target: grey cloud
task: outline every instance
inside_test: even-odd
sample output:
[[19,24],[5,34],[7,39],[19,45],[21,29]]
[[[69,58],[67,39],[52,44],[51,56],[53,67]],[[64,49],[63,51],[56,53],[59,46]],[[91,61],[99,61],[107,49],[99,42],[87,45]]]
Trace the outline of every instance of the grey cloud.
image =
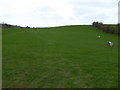
[[74,8],[74,15],[78,17],[79,17],[93,13],[95,13],[95,11],[96,10],[87,8],[81,7],[77,8]]
[[42,7],[40,8],[35,9],[32,13],[31,12],[32,17],[41,18],[39,19],[50,20],[48,21],[52,20],[50,21],[58,20],[62,20],[64,18],[62,17],[53,10],[52,8],[48,7]]
[[97,14],[91,14],[90,16],[90,14],[87,16],[80,18],[79,19],[79,20],[84,22],[85,23],[92,23],[94,21],[100,21],[104,23],[106,22],[109,23],[113,23],[111,22],[116,23],[117,23],[116,18],[114,18],[114,21],[110,16],[106,16],[108,15],[101,13],[103,14],[99,14],[95,13]]
[[[110,23],[113,22],[115,23],[117,20],[117,13],[115,9],[116,8],[117,10],[117,5],[118,3],[114,0],[113,3],[108,1],[109,2],[102,2],[104,1],[98,2],[96,1],[98,0],[90,2],[89,0],[87,1],[89,2],[84,2],[83,0],[83,2],[79,0],[69,0],[72,2],[68,2],[73,6],[74,6],[74,10],[72,11],[74,11],[74,15],[79,19],[79,21],[87,23],[90,23],[94,21],[100,21],[104,22],[112,20],[111,21]],[[113,17],[115,18],[113,21]],[[112,11],[113,10],[115,11]]]
[[[62,3],[67,3],[64,5],[60,7],[66,8],[65,12],[64,10],[59,12],[56,11],[56,7],[58,3],[53,2],[51,1],[52,4],[56,4],[53,8],[51,5],[43,3],[43,4],[36,6],[35,5],[31,8],[26,9],[22,11],[22,10],[24,8],[17,7],[15,7],[19,9],[20,10],[10,8],[9,9],[6,5],[7,8],[0,9],[1,12],[0,17],[4,19],[1,19],[5,22],[9,23],[10,22],[23,25],[29,24],[35,26],[33,25],[42,26],[52,26],[56,25],[73,24],[77,24],[92,23],[94,21],[99,20],[97,21],[108,22],[113,23],[117,21],[117,11],[116,11],[118,4],[117,0],[107,0],[109,1],[101,0],[67,0],[64,2],[65,0],[60,0],[60,2],[62,1]],[[68,8],[68,12],[66,14],[66,12]],[[119,13],[119,19],[120,17],[120,11]],[[33,1],[35,0],[30,0]],[[29,4],[28,6],[30,7]],[[69,7],[70,5],[70,9]],[[70,10],[70,14],[69,12]],[[66,6],[67,5],[69,6]]]
[[94,1],[90,1],[88,0],[88,2],[86,2],[78,0],[70,0],[69,2],[70,4],[75,6],[78,7],[82,6],[87,7],[92,7],[105,8],[116,7],[118,3],[118,1],[116,0],[117,1],[113,0],[109,0],[108,2],[106,1],[107,2],[104,1],[98,2],[98,0]]
[[47,6],[43,6],[45,7],[42,7],[35,9],[35,11],[40,12],[49,12],[53,11],[53,9]]

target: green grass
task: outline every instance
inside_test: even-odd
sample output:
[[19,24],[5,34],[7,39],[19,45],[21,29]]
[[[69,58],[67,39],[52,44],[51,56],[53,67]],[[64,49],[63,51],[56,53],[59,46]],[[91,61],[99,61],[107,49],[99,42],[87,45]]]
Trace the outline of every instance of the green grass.
[[[104,33],[100,31],[89,25],[82,25],[80,26],[68,26],[49,28],[25,29],[27,28],[15,29],[4,29],[2,33],[3,35],[3,70],[3,88],[58,88],[117,88],[118,86],[118,37],[115,35]],[[110,47],[106,45],[107,41],[110,41],[114,42],[115,46],[114,47]],[[97,38],[98,34],[102,36],[102,38]]]

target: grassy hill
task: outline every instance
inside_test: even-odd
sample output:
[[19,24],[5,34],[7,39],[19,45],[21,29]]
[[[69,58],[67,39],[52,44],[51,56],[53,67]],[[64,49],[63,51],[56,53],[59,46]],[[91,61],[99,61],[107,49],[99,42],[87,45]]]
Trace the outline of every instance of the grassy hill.
[[[20,88],[18,87],[27,88],[114,88],[118,87],[118,36],[116,35],[101,32],[101,31],[90,25],[76,25],[72,26],[55,27],[49,28],[25,28],[3,29],[3,49],[3,64],[3,88]],[[115,45],[112,47],[107,46],[107,41],[112,41]],[[101,38],[97,38],[98,35],[102,36]]]

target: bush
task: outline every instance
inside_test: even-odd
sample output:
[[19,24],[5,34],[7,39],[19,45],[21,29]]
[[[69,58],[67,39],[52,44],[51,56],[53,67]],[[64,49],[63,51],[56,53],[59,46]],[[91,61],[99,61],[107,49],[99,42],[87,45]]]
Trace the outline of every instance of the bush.
[[31,28],[28,26],[26,26],[26,28]]
[[103,23],[101,22],[94,22],[91,24],[100,30],[102,30],[104,32],[114,34],[119,34],[120,32],[120,24],[118,24],[118,29],[117,27],[113,28],[115,27],[108,25],[103,25]]

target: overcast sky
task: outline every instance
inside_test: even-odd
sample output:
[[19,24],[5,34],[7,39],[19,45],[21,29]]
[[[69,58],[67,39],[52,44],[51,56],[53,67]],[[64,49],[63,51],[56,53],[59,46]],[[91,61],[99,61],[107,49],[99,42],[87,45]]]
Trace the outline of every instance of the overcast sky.
[[90,24],[94,21],[100,21],[104,23],[115,24],[119,23],[118,22],[118,1],[120,0],[0,0],[0,22],[4,22],[10,24],[23,26],[38,27],[49,27],[65,25],[77,25]]

